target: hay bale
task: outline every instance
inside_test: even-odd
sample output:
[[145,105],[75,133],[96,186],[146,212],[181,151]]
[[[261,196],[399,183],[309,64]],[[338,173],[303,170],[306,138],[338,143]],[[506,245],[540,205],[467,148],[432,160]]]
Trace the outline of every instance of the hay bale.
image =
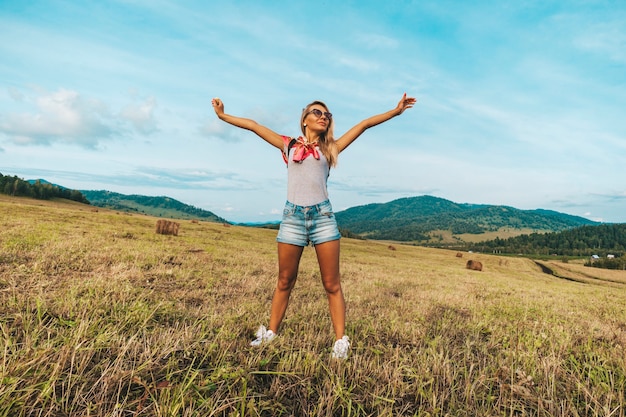
[[180,225],[179,223],[167,220],[161,219],[157,221],[156,228],[156,234],[171,235],[178,236],[179,229]]
[[481,262],[473,260],[468,260],[468,262],[466,264],[466,268],[471,270],[482,271],[483,266]]

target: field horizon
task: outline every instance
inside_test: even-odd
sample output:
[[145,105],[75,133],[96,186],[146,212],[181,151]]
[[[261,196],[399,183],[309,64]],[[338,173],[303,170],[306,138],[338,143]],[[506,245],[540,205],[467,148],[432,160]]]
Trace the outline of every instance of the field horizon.
[[[296,286],[279,337],[267,346],[255,348],[248,346],[258,325],[266,324],[277,271],[275,230],[181,220],[178,237],[154,233],[157,217],[127,214],[67,201],[46,201],[0,196],[0,320],[2,359],[0,366],[0,416],[421,416],[626,416],[626,272],[586,268],[578,262],[543,261],[554,274],[546,274],[533,259],[470,253],[400,244],[342,238],[342,281],[347,303],[347,333],[353,345],[346,362],[331,359],[332,329],[313,248],[305,249]],[[464,267],[469,259],[482,262],[483,271],[472,271]]]

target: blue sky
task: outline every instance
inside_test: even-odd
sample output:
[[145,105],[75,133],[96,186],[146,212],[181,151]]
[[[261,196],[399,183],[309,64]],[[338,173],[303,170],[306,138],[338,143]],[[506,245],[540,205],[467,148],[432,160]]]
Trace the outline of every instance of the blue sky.
[[298,135],[300,110],[313,99],[325,101],[334,115],[337,137],[362,119],[393,108],[405,91],[419,102],[400,117],[369,130],[340,156],[338,167],[330,172],[329,191],[335,210],[411,196],[432,195],[456,202],[505,205],[523,209],[550,209],[603,222],[626,222],[626,3],[622,1],[324,1],[203,1],[125,0],[116,1],[0,0],[0,173],[29,179],[40,178],[75,189],[103,189],[129,194],[166,195],[237,222],[279,220],[286,195],[286,170],[279,152],[254,135],[217,120],[209,102],[218,95],[229,113],[251,118],[284,135]]

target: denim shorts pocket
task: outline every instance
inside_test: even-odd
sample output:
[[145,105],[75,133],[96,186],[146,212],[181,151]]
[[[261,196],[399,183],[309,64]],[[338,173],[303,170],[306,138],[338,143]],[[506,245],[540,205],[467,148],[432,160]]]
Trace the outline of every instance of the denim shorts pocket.
[[334,217],[334,215],[331,203],[328,201],[324,201],[318,205],[319,210],[319,214],[325,216],[330,217]]
[[296,209],[296,206],[288,202],[285,205],[283,212],[283,216],[290,216],[294,214]]

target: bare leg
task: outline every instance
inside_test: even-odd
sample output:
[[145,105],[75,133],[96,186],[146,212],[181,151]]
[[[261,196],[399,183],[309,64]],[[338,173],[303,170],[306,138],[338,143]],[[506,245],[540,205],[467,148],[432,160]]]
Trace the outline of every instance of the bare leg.
[[322,282],[327,295],[331,318],[336,337],[336,339],[341,339],[345,334],[345,310],[346,312],[345,302],[340,281],[339,257],[340,251],[340,240],[335,240],[316,245],[315,247],[321,274]]
[[279,271],[278,279],[272,301],[269,329],[277,334],[281,323],[284,317],[288,305],[291,292],[295,284],[298,272],[299,263],[303,252],[304,247],[278,242],[278,249]]

